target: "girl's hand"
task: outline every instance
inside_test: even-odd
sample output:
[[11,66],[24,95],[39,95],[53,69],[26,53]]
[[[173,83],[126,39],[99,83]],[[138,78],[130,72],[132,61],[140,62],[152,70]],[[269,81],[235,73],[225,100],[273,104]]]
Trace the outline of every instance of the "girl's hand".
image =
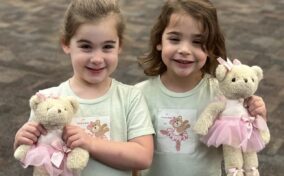
[[88,151],[90,151],[90,146],[93,144],[91,144],[94,139],[90,134],[86,133],[86,131],[78,126],[70,125],[66,125],[63,131],[63,139],[66,143],[67,147],[71,148],[72,149],[77,148],[75,147],[80,147]]
[[45,135],[47,132],[45,128],[40,124],[36,122],[26,122],[17,132],[15,136],[14,146],[14,150],[15,149],[20,145],[24,144],[29,145],[35,144],[37,142],[38,138],[41,134]]
[[264,102],[262,98],[258,96],[254,95],[250,97],[245,100],[245,105],[246,103],[249,112],[252,116],[257,117],[255,116],[260,116],[264,118],[266,121],[267,119],[267,110]]

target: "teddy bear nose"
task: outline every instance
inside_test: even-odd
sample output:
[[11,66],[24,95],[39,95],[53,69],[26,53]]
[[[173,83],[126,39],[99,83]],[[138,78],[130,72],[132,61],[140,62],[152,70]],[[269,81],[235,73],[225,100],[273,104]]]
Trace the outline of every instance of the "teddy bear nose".
[[246,84],[248,82],[249,81],[245,78],[244,80]]

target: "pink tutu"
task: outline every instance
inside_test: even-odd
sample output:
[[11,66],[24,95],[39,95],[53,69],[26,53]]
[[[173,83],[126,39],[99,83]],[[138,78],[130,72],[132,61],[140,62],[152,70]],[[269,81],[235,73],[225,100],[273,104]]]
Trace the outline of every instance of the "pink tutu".
[[43,166],[49,174],[51,176],[57,176],[61,175],[68,176],[73,176],[73,173],[69,170],[67,169],[66,164],[66,154],[64,154],[64,157],[59,167],[58,168],[52,163],[51,158],[53,153],[58,152],[62,152],[50,145],[42,144],[38,144],[40,145],[33,145],[31,149],[27,152],[25,159],[21,161],[23,165],[24,168],[27,168],[29,166],[37,166],[35,167]]
[[267,128],[266,122],[262,118],[244,117],[235,117],[221,117],[214,122],[213,126],[209,128],[209,130],[207,134],[200,139],[209,146],[213,146],[218,147],[223,144],[231,146],[237,148],[241,148],[245,152],[257,152],[261,150],[266,146],[260,135],[259,130],[260,128],[264,129]]
[[172,128],[167,128],[167,130],[160,130],[161,134],[168,136],[171,140],[176,141],[183,141],[187,139],[188,139],[188,135],[186,131],[185,131],[182,133],[175,133],[175,130]]

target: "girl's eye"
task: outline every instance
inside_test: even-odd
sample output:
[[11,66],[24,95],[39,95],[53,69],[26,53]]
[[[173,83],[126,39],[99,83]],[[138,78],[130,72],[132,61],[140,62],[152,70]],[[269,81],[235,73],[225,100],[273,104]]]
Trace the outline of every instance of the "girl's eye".
[[82,45],[79,46],[79,47],[84,50],[90,50],[92,47],[90,45],[84,44]]
[[105,45],[104,47],[103,45],[103,49],[111,49],[116,47],[113,45]]
[[199,40],[195,40],[194,39],[193,44],[201,45],[203,43]]
[[176,37],[169,37],[168,40],[170,40],[172,42],[176,42],[180,41],[180,39]]

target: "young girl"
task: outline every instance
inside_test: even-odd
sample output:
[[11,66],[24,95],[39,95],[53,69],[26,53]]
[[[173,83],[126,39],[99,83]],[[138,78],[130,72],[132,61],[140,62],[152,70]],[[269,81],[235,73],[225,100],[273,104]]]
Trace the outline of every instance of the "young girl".
[[[155,151],[152,165],[149,170],[142,171],[142,176],[221,176],[221,155],[220,151],[214,148],[209,148],[200,142],[198,136],[192,132],[192,128],[200,113],[209,102],[213,100],[218,93],[218,87],[217,83],[213,78],[215,69],[218,64],[216,58],[221,57],[226,59],[226,52],[224,38],[219,26],[215,7],[207,0],[169,0],[165,4],[160,15],[151,32],[151,44],[150,53],[144,57],[140,59],[140,64],[143,68],[146,75],[153,77],[146,81],[137,84],[145,96],[148,104],[154,127],[156,131],[155,142]],[[265,117],[266,113],[266,109],[263,101],[260,97],[254,96],[247,101],[251,115],[259,114]]]
[[[62,38],[61,41],[63,50],[66,54],[70,55],[74,73],[72,77],[58,86],[40,91],[42,94],[56,96],[73,96],[77,98],[80,104],[79,113],[76,114],[75,121],[87,123],[87,126],[71,125],[66,126],[63,134],[63,138],[71,149],[76,147],[80,147],[89,151],[91,158],[87,166],[83,171],[82,175],[87,176],[100,176],[104,175],[119,176],[131,176],[131,169],[144,169],[150,166],[152,161],[153,149],[153,142],[152,135],[154,132],[146,103],[140,91],[136,88],[121,83],[109,77],[117,67],[118,59],[122,44],[124,25],[117,1],[113,0],[72,0],[66,12]],[[15,137],[15,148],[22,144],[26,144],[31,145],[36,143],[39,136],[47,132],[40,124],[28,122],[20,128]],[[98,134],[96,129],[101,129]]]

